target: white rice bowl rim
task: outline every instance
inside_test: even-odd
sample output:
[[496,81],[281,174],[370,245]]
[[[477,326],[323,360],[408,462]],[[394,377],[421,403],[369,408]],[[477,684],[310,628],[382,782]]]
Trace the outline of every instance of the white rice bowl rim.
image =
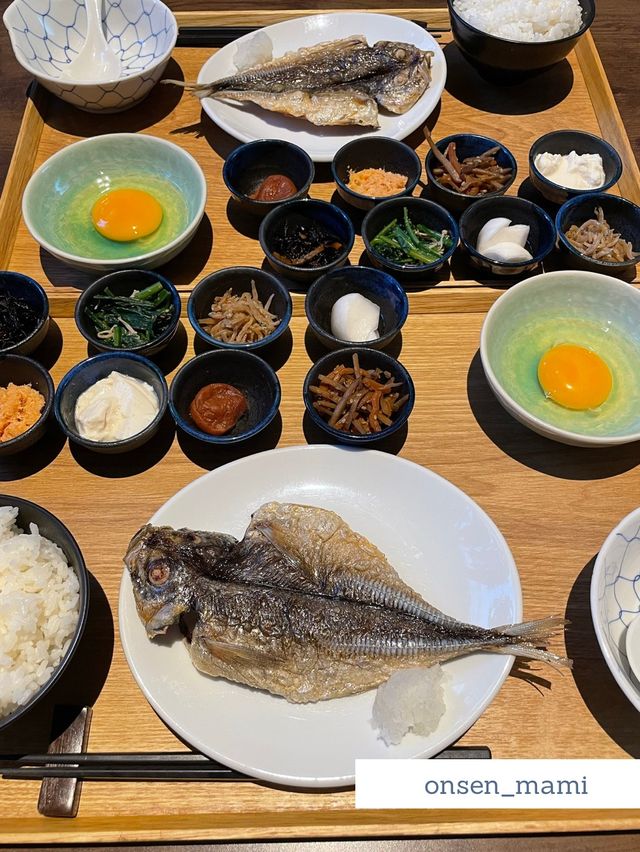
[[534,48],[539,48],[543,45],[561,44],[570,40],[576,40],[586,33],[593,23],[595,16],[595,2],[592,11],[585,9],[582,0],[578,0],[582,12],[583,20],[582,26],[573,34],[557,39],[549,39],[537,41],[527,41],[510,39],[487,32],[478,28],[466,20],[454,7],[455,0],[447,0],[450,15],[454,17],[476,34],[502,42],[521,47],[525,49]]
[[[0,732],[26,713],[49,691],[58,680],[66,668],[75,652],[84,631],[88,615],[90,594],[89,589],[89,577],[84,558],[75,538],[66,526],[53,514],[37,503],[21,498],[0,493],[0,507],[13,507],[19,509],[16,523],[20,529],[27,530],[32,522],[37,525],[41,535],[58,545],[78,579],[79,587],[78,619],[67,650],[47,681],[39,687],[29,699],[6,716],[0,718]],[[44,520],[51,528],[48,535],[39,529]],[[31,517],[27,522],[23,519],[23,512]]]

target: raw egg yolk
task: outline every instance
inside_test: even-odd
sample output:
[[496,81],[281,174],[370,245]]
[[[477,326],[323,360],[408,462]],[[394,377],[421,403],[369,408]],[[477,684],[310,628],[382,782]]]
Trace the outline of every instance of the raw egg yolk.
[[128,242],[147,236],[155,232],[162,222],[163,214],[162,207],[154,197],[145,191],[134,189],[117,189],[106,193],[98,198],[90,212],[94,226],[101,235],[113,241]]
[[612,376],[608,366],[602,358],[594,352],[583,347],[571,344],[560,344],[549,349],[541,358],[538,365],[538,380],[546,396],[563,407],[574,410],[585,410],[597,408],[609,397],[612,387]]

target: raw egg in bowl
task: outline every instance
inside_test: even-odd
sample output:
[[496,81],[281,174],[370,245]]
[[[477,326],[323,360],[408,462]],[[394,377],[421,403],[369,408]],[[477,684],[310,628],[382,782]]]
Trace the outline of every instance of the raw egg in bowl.
[[206,182],[200,167],[192,156],[173,143],[149,135],[121,133],[94,137],[68,146],[52,156],[31,177],[24,194],[22,207],[24,220],[33,237],[46,251],[72,266],[90,270],[111,271],[121,268],[154,268],[167,262],[184,248],[193,237],[203,217],[206,198]]
[[484,370],[491,388],[504,408],[521,423],[544,436],[563,443],[581,446],[610,446],[640,440],[640,292],[626,282],[596,273],[569,270],[542,274],[516,284],[496,301],[488,313],[482,328],[480,352]]

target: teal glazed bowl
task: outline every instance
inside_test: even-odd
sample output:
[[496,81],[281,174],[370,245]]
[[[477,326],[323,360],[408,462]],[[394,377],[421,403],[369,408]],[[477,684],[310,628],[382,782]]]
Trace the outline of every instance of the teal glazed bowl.
[[[489,385],[500,403],[516,420],[544,437],[570,445],[589,447],[606,447],[640,441],[640,372],[636,366],[640,361],[640,292],[628,284],[612,277],[591,272],[570,270],[545,273],[522,281],[500,296],[488,312],[482,327],[480,349],[482,363]],[[612,378],[612,386],[608,397],[599,407],[585,410],[571,410],[548,398],[538,380],[538,363],[551,348],[562,344],[571,344],[596,353],[608,365]],[[592,386],[594,379],[580,380],[580,369],[585,363],[573,360],[574,373],[567,384],[578,394]]]
[[[204,214],[206,198],[206,181],[201,168],[191,155],[173,143],[149,135],[130,133],[120,133],[89,138],[66,147],[49,158],[31,177],[23,195],[22,210],[24,221],[34,239],[50,254],[69,265],[91,271],[112,271],[125,268],[154,268],[166,263],[186,247],[195,234]],[[102,235],[92,226],[91,211],[96,200],[108,191],[127,188],[145,190],[159,202],[163,210],[162,222],[153,233],[129,242],[117,242]]]

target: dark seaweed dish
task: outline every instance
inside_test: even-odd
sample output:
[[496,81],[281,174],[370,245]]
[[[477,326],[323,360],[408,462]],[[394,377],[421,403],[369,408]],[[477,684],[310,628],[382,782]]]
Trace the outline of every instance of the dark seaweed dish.
[[173,317],[173,307],[170,300],[170,294],[159,281],[140,291],[134,291],[128,296],[115,295],[108,287],[91,299],[84,310],[85,317],[93,324],[97,336],[103,344],[116,348],[129,349],[149,343],[159,337],[169,326]]
[[26,301],[9,294],[0,294],[0,349],[5,349],[14,346],[27,338],[36,328],[40,319],[33,309]]
[[273,255],[278,261],[292,266],[316,268],[329,264],[336,260],[344,249],[344,243],[334,234],[312,220],[285,222],[280,233],[274,237],[271,250]]

